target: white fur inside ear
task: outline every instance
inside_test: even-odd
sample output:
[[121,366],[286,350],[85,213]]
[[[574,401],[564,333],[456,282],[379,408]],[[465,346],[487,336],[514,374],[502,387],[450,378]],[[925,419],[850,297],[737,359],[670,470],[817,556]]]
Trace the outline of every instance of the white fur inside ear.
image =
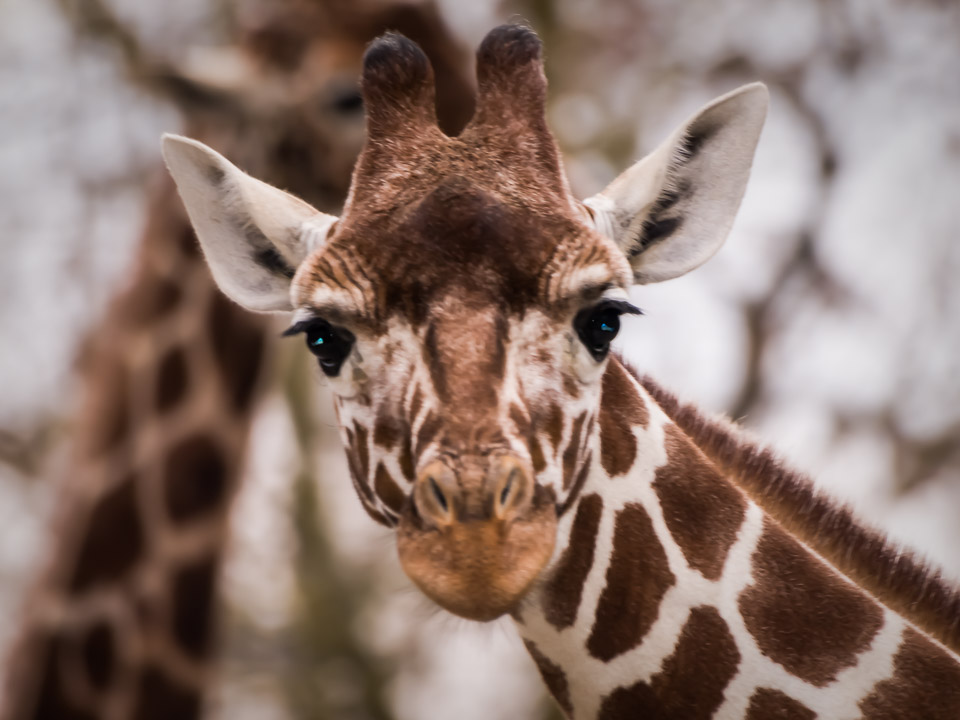
[[335,216],[329,215],[322,213],[318,214],[304,221],[301,226],[300,236],[306,250],[306,255],[310,255],[325,244],[328,237],[333,226],[339,219]]
[[164,135],[163,153],[216,281],[224,293],[243,306],[255,311],[282,311],[291,309],[290,284],[296,269],[313,248],[321,246],[337,218],[319,212],[306,203],[291,195],[247,175],[221,155],[198,141],[176,135]]
[[615,207],[613,201],[600,193],[583,201],[584,205],[590,208],[592,221],[595,229],[602,234],[612,239],[615,237],[616,230],[615,227]]
[[637,283],[657,282],[681,275],[699,266],[717,252],[727,237],[746,187],[755,150],[766,115],[769,91],[760,82],[739,88],[713,101],[697,112],[652,153],[621,174],[600,194],[583,202],[592,209],[597,230],[611,237],[628,257]]

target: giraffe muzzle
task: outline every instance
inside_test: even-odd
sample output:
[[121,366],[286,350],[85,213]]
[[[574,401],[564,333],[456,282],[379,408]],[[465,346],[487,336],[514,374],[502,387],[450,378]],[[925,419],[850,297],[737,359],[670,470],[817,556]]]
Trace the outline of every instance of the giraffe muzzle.
[[551,556],[556,536],[556,514],[552,495],[537,484],[527,463],[513,455],[498,455],[493,457],[460,459],[454,466],[440,459],[427,464],[418,474],[412,497],[398,527],[398,552],[405,571],[424,593],[445,609],[468,619],[487,621],[511,611],[527,592]]

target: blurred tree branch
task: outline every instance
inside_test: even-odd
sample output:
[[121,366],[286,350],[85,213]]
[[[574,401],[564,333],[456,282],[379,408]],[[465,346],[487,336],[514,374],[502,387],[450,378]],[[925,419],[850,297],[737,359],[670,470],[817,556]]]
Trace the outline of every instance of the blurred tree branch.
[[61,434],[61,423],[55,419],[43,422],[28,432],[21,434],[17,434],[5,429],[0,429],[0,462],[13,468],[23,475],[30,477],[35,477],[41,473],[45,459]]

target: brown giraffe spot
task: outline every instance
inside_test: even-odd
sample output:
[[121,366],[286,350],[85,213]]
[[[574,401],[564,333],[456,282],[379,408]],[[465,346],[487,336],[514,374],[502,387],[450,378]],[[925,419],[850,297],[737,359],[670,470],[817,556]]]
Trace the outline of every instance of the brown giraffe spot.
[[441,418],[430,410],[422,423],[417,434],[415,453],[418,457],[422,453],[423,449],[432,441],[441,428]]
[[217,576],[217,560],[213,557],[205,557],[176,569],[173,575],[171,592],[172,606],[172,634],[179,647],[186,653],[195,659],[202,660],[210,655],[212,635],[212,618]]
[[543,655],[532,641],[524,640],[524,645],[535,662],[547,689],[567,715],[572,715],[573,710],[570,698],[568,680],[563,670]]
[[208,319],[213,353],[235,410],[242,413],[249,408],[260,374],[264,346],[263,329],[255,317],[230,301],[218,290],[211,297]]
[[535,472],[538,473],[543,471],[546,467],[546,462],[541,445],[536,436],[534,435],[530,437],[529,446],[529,450],[531,458],[531,463]]
[[402,428],[400,422],[384,408],[378,415],[375,422],[373,436],[373,442],[377,445],[389,451],[393,449],[401,439],[402,433]]
[[[67,695],[61,671],[61,658],[65,650],[62,639],[52,636],[40,641],[46,646],[41,652],[45,655],[40,663],[42,676],[36,697],[38,702],[31,710],[33,714],[29,716],[25,708],[20,708],[20,716],[14,708],[11,717],[21,717],[33,720],[98,720],[93,714],[84,711],[72,703]],[[10,700],[12,704],[17,702],[18,698],[14,695]]]
[[570,374],[563,374],[563,378],[562,380],[565,393],[573,399],[578,399],[580,396],[580,390],[576,380]]
[[414,394],[411,400],[411,404],[409,416],[412,422],[415,421],[419,414],[422,404],[423,396],[420,385],[417,385],[414,390]]
[[838,672],[856,663],[858,654],[867,648],[883,623],[880,608],[859,590],[837,577],[798,542],[790,537],[768,518],[760,541],[752,559],[755,582],[741,593],[738,603],[748,629],[765,655],[805,681],[821,687],[835,680]]
[[563,414],[559,405],[554,402],[548,408],[544,421],[543,428],[547,435],[553,447],[555,453],[562,438],[563,424]]
[[186,523],[223,508],[229,480],[227,463],[222,451],[214,439],[207,435],[201,434],[181,439],[170,452],[164,474],[164,485],[167,510],[172,520],[178,523]]
[[603,700],[598,720],[634,720],[638,718],[669,718],[673,720],[708,720],[723,701],[725,688],[736,673],[740,660],[740,654],[726,624],[714,607],[701,606],[692,610],[680,636],[673,654],[664,661],[658,673],[654,675],[649,683],[639,682],[629,687],[617,689]]
[[574,624],[581,600],[583,585],[594,562],[595,544],[603,506],[600,496],[596,494],[591,494],[582,498],[578,504],[571,530],[570,539],[559,560],[556,569],[546,585],[542,598],[544,614],[547,620],[559,630]]
[[430,373],[433,386],[439,400],[449,400],[449,391],[444,364],[441,357],[436,324],[431,322],[424,335],[424,342],[422,348],[422,358]]
[[98,622],[91,628],[86,629],[80,641],[81,656],[90,685],[97,690],[102,691],[108,688],[113,678],[116,660],[116,652],[113,629],[106,622]]
[[585,458],[579,470],[572,486],[563,503],[558,509],[558,516],[562,516],[572,505],[578,497],[585,483],[590,471],[592,458],[592,451],[590,451]]
[[722,478],[714,467],[675,425],[670,424],[665,427],[666,464],[657,469],[653,485],[661,504],[667,526],[691,567],[701,572],[707,579],[715,580],[720,577],[727,554],[736,538],[746,512],[746,503],[740,492]]
[[127,477],[99,500],[89,516],[87,535],[83,538],[69,587],[71,593],[79,594],[96,585],[118,581],[122,579],[134,568],[145,552],[145,539],[143,526],[137,507],[135,477]]
[[353,446],[357,456],[358,468],[361,478],[365,481],[369,476],[369,457],[368,434],[367,428],[354,421],[354,437]]
[[554,366],[553,357],[550,351],[544,347],[539,347],[534,352],[534,359],[535,363],[543,366],[546,368],[550,368]]
[[377,496],[392,510],[399,516],[407,497],[387,470],[381,461],[377,466],[375,473],[374,489]]
[[157,666],[148,663],[140,672],[136,707],[130,716],[142,720],[170,720],[175,717],[179,720],[189,720],[200,717],[202,706],[200,695],[195,691],[185,687],[170,678]]
[[587,413],[583,412],[574,421],[568,446],[565,449],[562,457],[563,473],[563,489],[568,489],[574,478],[575,465],[580,451],[583,431]]
[[409,426],[405,424],[403,430],[403,436],[401,442],[399,459],[399,465],[404,477],[409,481],[413,481],[415,470],[412,454],[412,444],[411,431]]
[[129,437],[130,421],[128,387],[128,372],[125,366],[108,352],[99,352],[91,364],[93,368],[89,384],[98,388],[98,393],[90,398],[91,406],[88,415],[94,418],[89,427],[89,434],[83,440],[85,448],[90,456],[100,456],[116,450]]
[[872,720],[895,720],[906,717],[928,720],[955,720],[960,717],[960,664],[945,651],[911,628],[907,628],[904,633],[903,640],[894,660],[894,671],[892,677],[877,684],[872,693],[859,704],[865,718]]
[[586,646],[594,657],[607,661],[635,647],[651,627],[659,613],[659,604],[667,590],[675,583],[675,577],[670,570],[667,558],[645,509],[639,504],[629,504],[616,514],[612,556],[606,575],[606,584],[599,601],[594,624]]
[[521,407],[515,404],[511,404],[510,411],[510,416],[520,436],[527,441],[530,458],[532,467],[535,473],[539,473],[543,471],[547,465],[542,446],[526,413]]
[[525,438],[529,436],[531,431],[530,421],[523,409],[515,403],[512,403],[509,410],[509,415],[520,436]]
[[816,720],[817,714],[798,701],[778,690],[767,688],[760,688],[752,695],[745,720]]
[[162,413],[178,405],[185,396],[188,386],[188,368],[186,358],[182,348],[174,347],[164,356],[159,365],[155,392],[155,406],[158,412]]
[[649,414],[645,404],[632,383],[626,371],[614,358],[609,364],[602,380],[601,403],[599,414],[601,450],[601,462],[604,469],[611,476],[623,475],[633,466],[636,456],[636,439],[633,432],[633,426],[647,427]]
[[360,454],[357,449],[357,444],[354,432],[346,428],[347,442],[345,450],[352,483],[361,500],[361,504],[366,513],[377,522],[391,528],[394,524],[380,512],[376,505],[375,496],[366,476],[361,474],[362,470]]
[[135,292],[131,292],[124,296],[128,302],[121,306],[121,311],[131,327],[140,327],[152,325],[172,312],[180,304],[183,294],[180,286],[174,281],[149,272],[139,274]]
[[506,362],[506,350],[509,339],[509,323],[504,315],[498,314],[495,319],[494,326],[494,353],[489,363],[489,372],[492,377],[502,381],[504,374]]

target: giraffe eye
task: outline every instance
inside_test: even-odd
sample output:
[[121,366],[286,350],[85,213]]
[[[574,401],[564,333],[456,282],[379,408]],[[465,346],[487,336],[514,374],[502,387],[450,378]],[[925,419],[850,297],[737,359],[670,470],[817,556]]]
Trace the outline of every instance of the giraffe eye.
[[317,358],[322,371],[329,377],[334,377],[338,375],[342,365],[352,348],[355,339],[353,334],[343,328],[333,326],[323,320],[316,319],[298,323],[285,332],[284,335],[290,335],[302,332],[305,336],[308,349]]
[[620,315],[624,313],[640,314],[640,310],[632,305],[622,301],[608,301],[581,311],[574,320],[574,326],[581,341],[590,353],[598,362],[604,359],[609,352],[610,344],[617,335],[620,328]]
[[332,106],[338,112],[345,115],[353,115],[362,112],[363,108],[363,100],[359,90],[354,88],[337,95],[333,101]]

